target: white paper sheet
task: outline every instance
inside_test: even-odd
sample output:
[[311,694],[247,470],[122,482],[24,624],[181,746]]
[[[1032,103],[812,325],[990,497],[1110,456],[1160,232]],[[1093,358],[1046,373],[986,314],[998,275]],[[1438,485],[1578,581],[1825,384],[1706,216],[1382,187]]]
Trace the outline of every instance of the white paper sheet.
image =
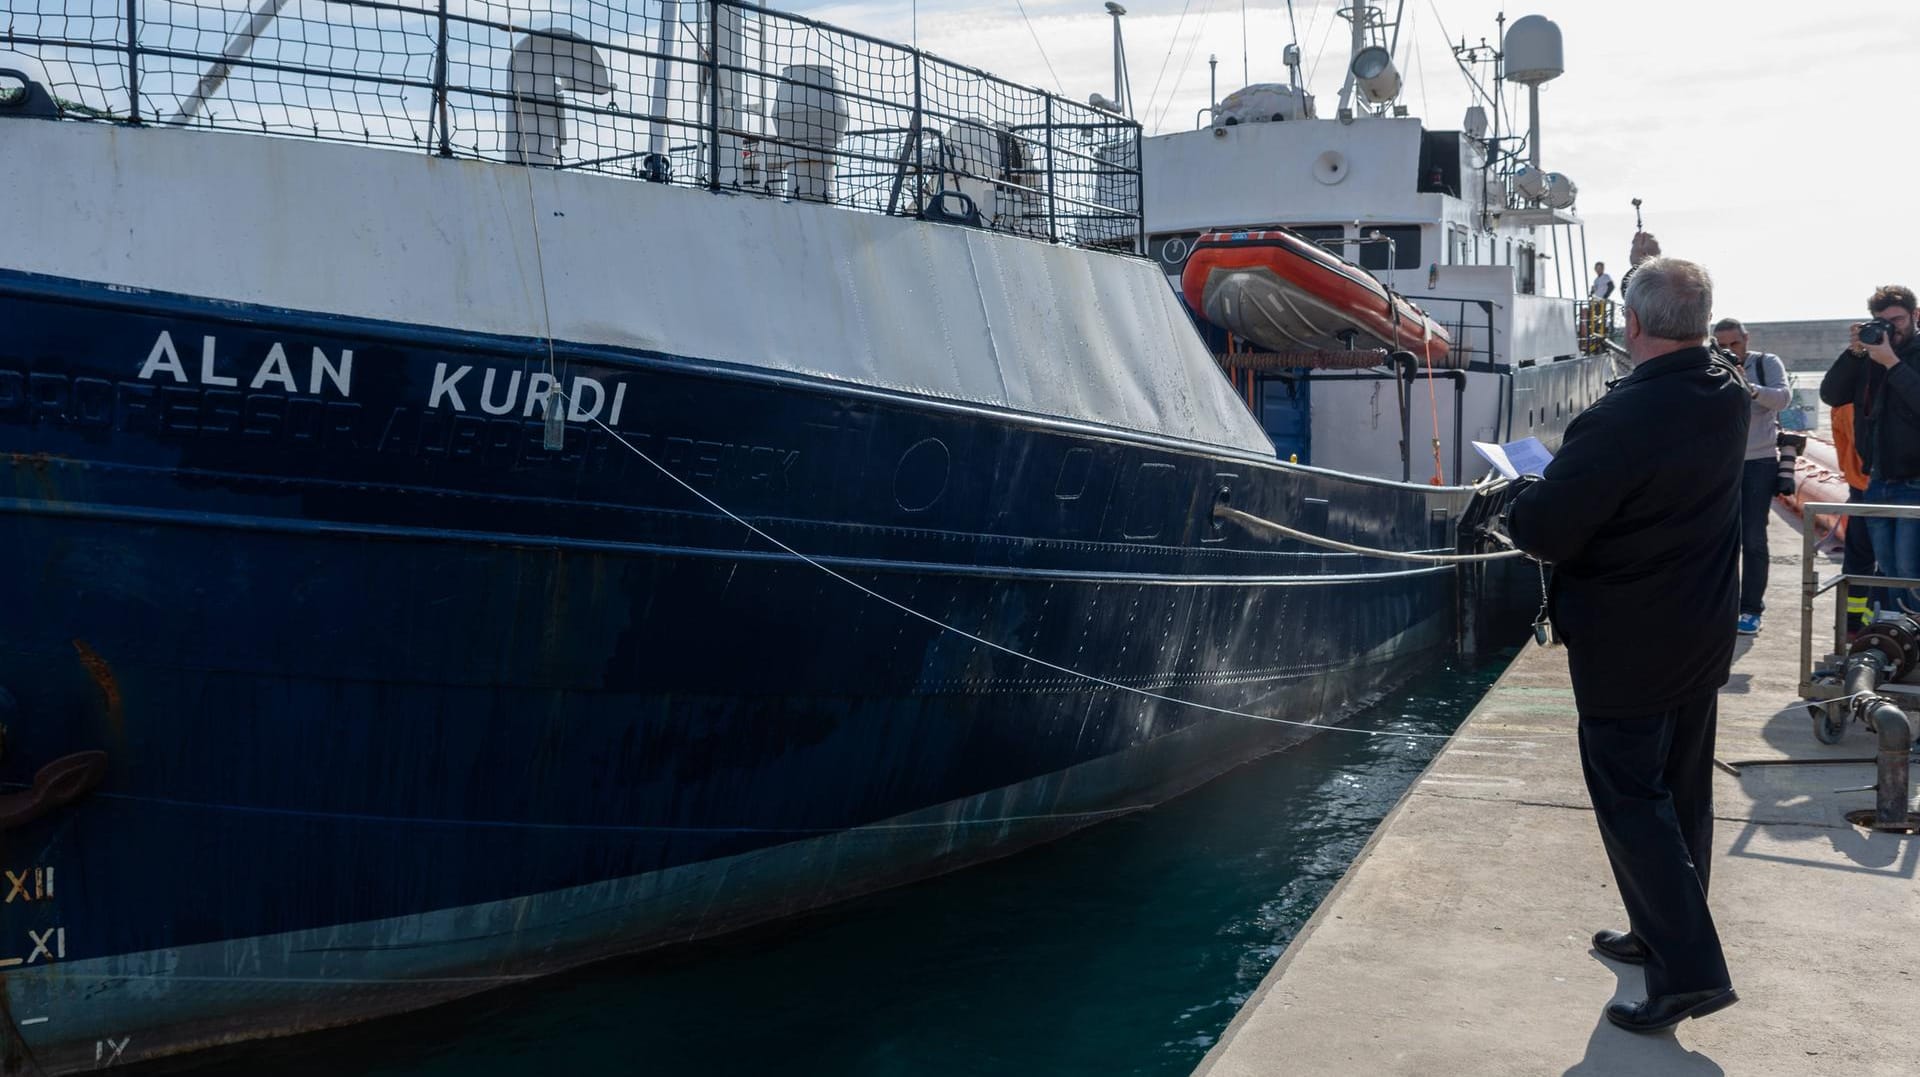
[[1498,444],[1475,441],[1471,443],[1476,451],[1508,479],[1515,479],[1523,475],[1541,475],[1553,458],[1551,452],[1535,437],[1528,437],[1510,443]]

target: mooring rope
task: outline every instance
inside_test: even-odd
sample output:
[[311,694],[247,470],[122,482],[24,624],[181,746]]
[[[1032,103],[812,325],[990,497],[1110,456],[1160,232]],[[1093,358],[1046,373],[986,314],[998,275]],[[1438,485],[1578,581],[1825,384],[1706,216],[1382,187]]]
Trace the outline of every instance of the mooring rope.
[[1272,531],[1286,537],[1331,549],[1380,558],[1437,564],[1451,564],[1496,561],[1526,556],[1518,549],[1472,554],[1433,554],[1387,550],[1361,546],[1311,534],[1225,505],[1219,505],[1214,508],[1215,517],[1232,520],[1252,530]]
[[[1429,338],[1422,348],[1426,361],[1426,379],[1429,392],[1432,437],[1431,442],[1434,465],[1434,475],[1431,485],[1444,486],[1445,480],[1442,459],[1442,444],[1439,436],[1440,428],[1437,410],[1437,394],[1432,353],[1432,343]],[[1456,397],[1456,409],[1463,402],[1463,398]],[[1463,372],[1460,377],[1465,378]]]
[[[1241,711],[1127,685],[1040,658],[944,622],[865,585],[785,543],[700,490],[645,453],[596,415],[589,420],[644,462],[691,495],[777,549],[873,599],[939,629],[1016,659],[1118,692],[1216,714],[1292,727],[1376,737],[1401,737],[1419,739],[1523,742],[1546,736],[1574,736],[1575,732],[1554,730],[1521,736],[1502,736],[1439,734],[1362,729],[1320,722],[1299,721]],[[549,390],[550,396],[572,403],[565,391],[557,386]]]

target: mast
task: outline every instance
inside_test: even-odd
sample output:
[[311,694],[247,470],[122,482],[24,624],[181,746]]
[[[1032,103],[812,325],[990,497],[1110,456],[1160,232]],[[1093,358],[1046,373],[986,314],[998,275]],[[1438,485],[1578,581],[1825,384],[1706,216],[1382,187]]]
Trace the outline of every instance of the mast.
[[1366,30],[1374,12],[1370,6],[1356,4],[1352,7],[1341,10],[1340,14],[1347,16],[1351,23],[1351,37],[1347,68],[1338,99],[1337,115],[1343,119],[1349,118],[1356,77],[1352,67],[1352,61],[1366,46]]
[[677,44],[678,0],[661,0],[658,39],[655,46],[656,55],[648,109],[653,117],[649,145],[651,155],[663,155],[668,153],[670,136],[667,116],[672,70],[677,61],[675,50]]
[[1129,118],[1133,118],[1133,103],[1126,61],[1124,41],[1120,19],[1127,14],[1127,9],[1119,3],[1109,0],[1105,4],[1105,9],[1112,16],[1113,30],[1113,74],[1114,86],[1113,103],[1116,110]]
[[183,124],[191,121],[204,105],[207,99],[216,93],[230,75],[232,64],[246,58],[256,40],[273,22],[286,0],[265,0],[261,7],[251,15],[246,25],[229,39],[221,60],[210,66],[200,79],[192,93],[173,118],[172,123]]
[[1503,89],[1505,78],[1505,17],[1503,9],[1496,17],[1497,30],[1496,39],[1500,44],[1493,53],[1494,75],[1494,119],[1493,136],[1487,156],[1489,173],[1482,186],[1483,202],[1481,227],[1483,231],[1492,229],[1492,191],[1491,174],[1495,155],[1502,152]]

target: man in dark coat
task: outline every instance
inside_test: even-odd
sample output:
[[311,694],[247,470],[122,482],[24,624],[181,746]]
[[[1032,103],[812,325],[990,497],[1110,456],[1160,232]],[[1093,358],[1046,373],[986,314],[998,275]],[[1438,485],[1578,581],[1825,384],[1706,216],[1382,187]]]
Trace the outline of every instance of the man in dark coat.
[[1707,903],[1712,821],[1711,782],[1718,690],[1729,677],[1738,604],[1739,501],[1751,399],[1735,367],[1714,358],[1703,343],[1711,318],[1711,280],[1702,266],[1656,257],[1637,267],[1625,296],[1627,341],[1634,371],[1568,427],[1561,450],[1542,476],[1518,492],[1508,512],[1509,532],[1518,547],[1555,566],[1549,606],[1556,635],[1568,648],[1584,775],[1631,930],[1597,933],[1593,946],[1606,957],[1645,965],[1647,1000],[1608,1007],[1609,1020],[1633,1031],[1651,1031],[1715,1011],[1737,1001]]
[[[1913,290],[1901,285],[1885,285],[1875,291],[1867,304],[1873,317],[1888,323],[1882,338],[1871,345],[1861,342],[1859,325],[1852,327],[1850,348],[1838,357],[1823,379],[1819,395],[1829,406],[1853,405],[1854,443],[1870,480],[1859,501],[1870,504],[1920,505],[1920,332],[1915,332],[1916,300]],[[1862,516],[1851,521],[1848,530],[1865,525],[1880,576],[1920,578],[1920,520]],[[1920,614],[1920,592],[1899,589],[1880,597],[1884,604]]]

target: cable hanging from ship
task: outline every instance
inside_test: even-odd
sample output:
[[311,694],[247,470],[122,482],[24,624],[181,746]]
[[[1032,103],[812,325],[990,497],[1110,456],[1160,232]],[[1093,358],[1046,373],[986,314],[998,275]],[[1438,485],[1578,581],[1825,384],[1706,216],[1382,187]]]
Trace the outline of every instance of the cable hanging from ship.
[[[1522,741],[1545,736],[1575,736],[1574,731],[1543,731],[1520,737],[1418,733],[1363,729],[1334,724],[1286,719],[1223,707],[1128,685],[1043,659],[954,626],[868,587],[788,544],[734,512],[658,462],[597,416],[587,418],[624,448],[680,488],[773,547],[873,599],[936,628],[1023,661],[1095,685],[1147,699],[1223,715],[1285,726],[1376,737],[1404,737],[1413,739],[1479,741]],[[1448,563],[1523,555],[1515,549],[1492,555],[1417,555],[1422,558],[1448,557]],[[563,389],[555,385],[548,393],[570,408],[573,402]],[[1388,553],[1393,557],[1412,558],[1416,555]],[[1247,519],[1270,524],[1256,516]]]
[[1316,535],[1225,505],[1217,505],[1214,510],[1214,517],[1237,523],[1250,530],[1274,533],[1283,537],[1338,551],[1379,558],[1429,564],[1464,564],[1506,560],[1527,556],[1521,550],[1511,549],[1481,553],[1438,554],[1409,551],[1394,551],[1348,543]]

